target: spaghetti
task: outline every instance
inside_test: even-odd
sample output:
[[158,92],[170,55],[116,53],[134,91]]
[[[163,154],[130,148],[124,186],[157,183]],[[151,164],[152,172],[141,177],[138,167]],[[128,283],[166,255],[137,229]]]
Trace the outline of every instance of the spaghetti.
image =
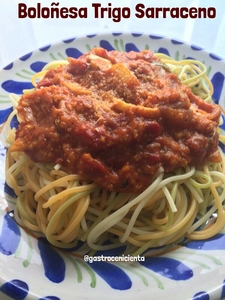
[[[159,168],[153,179],[152,183],[142,192],[138,194],[131,192],[120,192],[110,191],[90,181],[78,174],[72,174],[64,167],[60,165],[36,163],[23,152],[17,151],[13,152],[8,151],[6,159],[6,182],[15,192],[17,196],[15,208],[15,218],[18,223],[34,232],[42,233],[52,245],[62,248],[74,248],[79,241],[85,242],[92,251],[112,249],[122,245],[128,246],[126,251],[136,255],[144,253],[147,249],[181,242],[184,238],[197,240],[211,238],[222,229],[225,223],[224,201],[225,197],[225,161],[223,153],[220,149],[221,162],[208,162],[199,167],[187,166],[178,168],[171,172],[164,172],[163,168]],[[183,83],[191,88],[194,94],[198,95],[207,102],[212,103],[213,88],[206,74],[206,69],[204,65],[197,61],[186,60],[178,62],[164,55],[155,54]],[[6,126],[6,141],[13,146],[16,129],[10,129],[11,118],[17,115],[17,96],[11,95],[15,109],[9,117]],[[42,71],[34,76],[32,80],[34,87],[49,69],[69,62],[58,61],[47,64]],[[28,94],[33,91],[23,91]]]

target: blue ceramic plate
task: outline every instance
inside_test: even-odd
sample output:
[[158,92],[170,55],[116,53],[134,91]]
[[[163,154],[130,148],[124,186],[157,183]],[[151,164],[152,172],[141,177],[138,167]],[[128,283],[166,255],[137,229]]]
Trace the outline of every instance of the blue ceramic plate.
[[[26,299],[50,299],[54,300],[91,299],[105,300],[110,299],[162,299],[171,300],[202,299],[225,299],[225,230],[208,241],[192,242],[165,255],[155,258],[148,258],[143,262],[99,262],[87,263],[79,254],[79,249],[74,253],[64,253],[57,251],[44,243],[42,239],[36,239],[17,226],[12,217],[13,204],[5,199],[5,191],[4,170],[5,149],[1,143],[0,168],[0,291],[0,298],[3,299],[3,295],[19,300]],[[77,57],[94,47],[101,46],[109,50],[114,49],[122,51],[150,49],[154,52],[163,52],[176,59],[193,58],[204,62],[207,67],[209,76],[214,86],[214,100],[225,109],[225,88],[224,81],[225,61],[219,57],[193,45],[188,45],[182,42],[152,35],[112,33],[108,34],[92,35],[66,40],[57,44],[47,46],[26,55],[4,68],[0,74],[0,124],[5,121],[11,110],[11,105],[8,98],[9,93],[21,94],[23,89],[27,89],[31,87],[30,81],[33,74],[41,70],[46,63],[53,60],[65,58],[68,56]],[[111,252],[104,255],[113,255]]]

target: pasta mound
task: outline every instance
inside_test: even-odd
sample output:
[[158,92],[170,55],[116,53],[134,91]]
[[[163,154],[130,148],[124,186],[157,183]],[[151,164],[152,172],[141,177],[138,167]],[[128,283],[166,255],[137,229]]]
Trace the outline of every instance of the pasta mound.
[[[79,252],[93,254],[97,251],[113,249],[122,245],[126,247],[125,253],[152,255],[188,239],[202,240],[215,236],[225,225],[225,158],[218,146],[218,139],[224,143],[224,138],[219,134],[220,108],[212,103],[213,86],[206,74],[206,68],[201,62],[193,60],[176,61],[162,54],[154,54],[150,51],[122,53],[116,51],[108,52],[98,47],[77,59],[70,58],[66,61],[54,61],[46,65],[42,71],[33,76],[34,90],[25,91],[21,98],[15,95],[10,95],[15,108],[8,118],[5,128],[9,150],[6,157],[6,182],[16,193],[15,204],[14,215],[17,222],[37,235],[44,235],[49,242],[56,247],[73,249],[79,241],[84,243]],[[11,128],[11,119],[16,116],[19,122],[19,129]]]

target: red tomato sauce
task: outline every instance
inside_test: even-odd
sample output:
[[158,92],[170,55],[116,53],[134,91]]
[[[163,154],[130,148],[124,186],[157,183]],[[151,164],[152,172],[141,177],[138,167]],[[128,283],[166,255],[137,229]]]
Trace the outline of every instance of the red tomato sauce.
[[138,193],[144,190],[152,181],[157,171],[161,166],[166,173],[188,165],[198,166],[203,165],[207,160],[220,161],[220,156],[218,150],[218,135],[217,130],[220,114],[220,110],[217,105],[206,103],[200,98],[194,95],[191,90],[180,82],[178,78],[149,51],[129,52],[107,51],[101,48],[96,48],[76,59],[68,58],[69,64],[49,70],[45,76],[38,84],[34,91],[21,97],[17,109],[21,121],[16,134],[16,140],[10,151],[23,151],[35,162],[59,164],[68,169],[70,173],[80,174],[84,177],[109,190]]

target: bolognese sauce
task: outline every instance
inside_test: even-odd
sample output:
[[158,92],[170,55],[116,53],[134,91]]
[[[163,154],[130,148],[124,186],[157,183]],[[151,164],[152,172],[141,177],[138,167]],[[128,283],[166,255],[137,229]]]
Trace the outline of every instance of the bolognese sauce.
[[201,98],[193,94],[191,89],[181,83],[177,76],[170,71],[151,51],[129,52],[107,51],[101,48],[95,48],[78,58],[68,58],[69,64],[50,69],[32,92],[22,95],[17,108],[20,121],[16,134],[16,139],[9,151],[23,151],[35,162],[59,164],[67,168],[69,172],[78,174],[109,190],[138,193],[144,190],[152,181],[160,166],[166,172],[171,172],[180,167],[202,165],[207,161],[219,162],[221,158],[218,149],[218,135],[217,128],[220,116],[220,109],[217,105],[204,102]]

